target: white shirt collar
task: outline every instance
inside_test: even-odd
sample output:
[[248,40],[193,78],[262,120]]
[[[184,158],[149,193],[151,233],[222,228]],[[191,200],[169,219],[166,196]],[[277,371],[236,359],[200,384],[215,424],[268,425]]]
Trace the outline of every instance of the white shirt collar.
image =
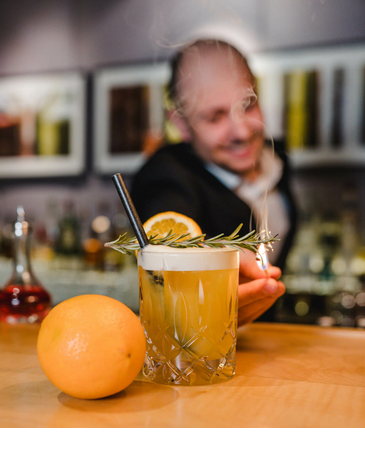
[[251,209],[256,220],[256,224],[259,230],[265,229],[280,235],[281,241],[275,242],[275,252],[269,252],[270,263],[275,264],[276,260],[279,255],[290,225],[288,213],[282,197],[276,187],[281,178],[284,164],[280,157],[271,148],[264,148],[260,155],[261,173],[254,182],[250,183],[243,178],[216,165],[211,163],[206,166],[207,170],[211,173],[218,179],[228,188],[234,191],[238,197],[242,199]]
[[236,190],[240,186],[240,191],[245,190],[249,197],[260,197],[266,189],[269,191],[274,188],[281,178],[283,170],[283,162],[276,154],[273,150],[265,147],[262,151],[260,157],[260,161],[262,170],[260,176],[252,183],[250,183],[240,176],[216,165],[217,164],[209,163],[204,167],[211,173],[223,184],[231,190]]
[[242,178],[238,175],[231,172],[220,167],[213,163],[209,163],[204,167],[213,175],[223,184],[231,190],[234,190],[238,188],[238,187],[242,182]]

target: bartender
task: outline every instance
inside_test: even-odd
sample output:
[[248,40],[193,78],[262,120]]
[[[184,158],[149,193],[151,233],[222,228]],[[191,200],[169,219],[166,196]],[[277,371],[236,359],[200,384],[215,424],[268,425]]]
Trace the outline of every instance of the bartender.
[[288,174],[286,157],[281,147],[275,147],[275,151],[265,142],[263,120],[254,87],[254,79],[246,60],[236,48],[223,41],[201,39],[190,44],[177,54],[172,63],[172,76],[170,84],[170,96],[175,106],[170,117],[184,137],[184,142],[163,147],[154,154],[134,178],[132,189],[132,197],[143,221],[160,212],[172,210],[186,215],[194,219],[208,237],[223,233],[228,235],[242,222],[242,234],[255,229],[260,232],[263,225],[268,225],[269,229],[280,235],[281,243],[275,243],[272,262],[278,266],[269,268],[269,278],[257,267],[253,255],[246,254],[241,257],[239,297],[239,324],[247,323],[260,317],[264,320],[273,320],[274,311],[268,309],[285,291],[283,283],[278,280],[294,235],[295,212],[294,203],[288,187]]

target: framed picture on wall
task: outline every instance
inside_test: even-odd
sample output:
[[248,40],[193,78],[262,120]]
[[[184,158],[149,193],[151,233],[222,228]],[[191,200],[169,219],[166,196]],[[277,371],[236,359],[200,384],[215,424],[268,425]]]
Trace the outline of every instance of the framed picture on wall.
[[364,80],[365,54],[365,46],[360,43],[338,46],[276,51],[251,55],[249,62],[258,81],[258,92],[260,105],[264,115],[269,137],[285,140],[292,167],[302,169],[306,168],[360,166],[365,166],[365,85]]
[[154,152],[162,141],[164,125],[164,91],[169,78],[169,67],[167,63],[153,63],[147,64],[99,69],[94,76],[94,168],[96,172],[104,174],[119,172],[126,174],[131,174],[135,172],[149,155]]
[[81,174],[85,168],[85,110],[86,80],[83,74],[74,72],[64,72],[60,73],[0,77],[0,178],[48,177],[53,176],[73,176]]

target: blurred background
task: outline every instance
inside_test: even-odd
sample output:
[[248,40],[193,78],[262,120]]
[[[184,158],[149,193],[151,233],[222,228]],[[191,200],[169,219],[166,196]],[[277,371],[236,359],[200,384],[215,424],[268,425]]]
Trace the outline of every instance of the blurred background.
[[[277,302],[277,321],[335,326],[365,327],[365,182],[365,30],[364,25],[365,3],[360,0],[176,0],[63,0],[3,0],[0,5],[0,288],[11,274],[11,224],[16,218],[16,207],[21,203],[33,228],[32,258],[35,272],[52,295],[54,304],[75,295],[92,292],[113,296],[138,312],[138,292],[135,260],[104,248],[103,244],[130,230],[122,206],[109,176],[120,170],[129,185],[135,170],[164,137],[166,122],[163,114],[165,85],[168,79],[168,59],[189,32],[199,27],[224,23],[243,30],[245,50],[257,77],[258,92],[270,134],[277,140],[286,136],[293,173],[293,189],[299,206],[299,229],[283,276],[288,292]],[[175,139],[174,130],[170,130],[170,139]]]

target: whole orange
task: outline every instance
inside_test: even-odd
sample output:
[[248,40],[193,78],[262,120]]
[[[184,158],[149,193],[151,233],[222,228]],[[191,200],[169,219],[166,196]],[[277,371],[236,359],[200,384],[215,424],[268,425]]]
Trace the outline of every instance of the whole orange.
[[112,395],[124,389],[135,379],[143,364],[146,347],[144,331],[138,317],[126,306],[117,300],[101,295],[81,295],[67,300],[54,307],[42,323],[38,337],[37,346],[38,357],[42,368],[49,380],[58,388],[67,394],[78,398],[89,399],[94,399]]

